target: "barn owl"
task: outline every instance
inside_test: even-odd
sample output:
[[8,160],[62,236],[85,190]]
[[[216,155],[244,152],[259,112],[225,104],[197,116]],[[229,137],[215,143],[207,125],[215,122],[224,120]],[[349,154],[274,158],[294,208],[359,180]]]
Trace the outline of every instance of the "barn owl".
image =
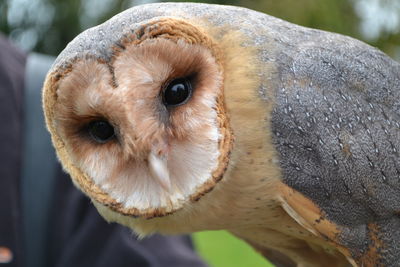
[[137,6],[119,14],[103,24],[85,31],[73,40],[58,57],[48,74],[44,87],[43,97],[46,122],[59,158],[77,187],[90,197],[100,213],[108,220],[126,225],[143,236],[157,232],[171,234],[208,230],[225,229],[247,242],[278,266],[394,266],[400,263],[400,65],[381,52],[352,38],[298,26],[264,14],[238,7],[185,3],[164,3]]

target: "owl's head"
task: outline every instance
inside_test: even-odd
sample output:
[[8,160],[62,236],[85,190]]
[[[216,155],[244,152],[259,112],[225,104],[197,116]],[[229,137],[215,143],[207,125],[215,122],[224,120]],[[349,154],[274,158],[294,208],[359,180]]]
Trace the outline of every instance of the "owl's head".
[[107,23],[83,33],[74,40],[58,58],[47,78],[44,90],[44,107],[48,126],[59,157],[64,167],[71,175],[76,185],[96,202],[121,214],[148,218],[170,214],[182,208],[186,203],[197,200],[212,189],[223,176],[228,164],[232,138],[224,106],[223,89],[224,77],[221,54],[211,38],[200,29],[186,22],[170,18],[159,18],[129,27],[120,23]]

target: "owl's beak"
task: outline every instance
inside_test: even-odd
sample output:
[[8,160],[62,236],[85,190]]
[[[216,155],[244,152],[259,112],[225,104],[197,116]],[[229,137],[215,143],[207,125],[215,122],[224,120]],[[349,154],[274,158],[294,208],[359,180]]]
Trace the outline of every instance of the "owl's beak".
[[167,156],[159,153],[154,153],[154,151],[151,151],[148,156],[148,161],[150,172],[152,176],[166,191],[170,191],[171,187],[171,182],[167,165]]

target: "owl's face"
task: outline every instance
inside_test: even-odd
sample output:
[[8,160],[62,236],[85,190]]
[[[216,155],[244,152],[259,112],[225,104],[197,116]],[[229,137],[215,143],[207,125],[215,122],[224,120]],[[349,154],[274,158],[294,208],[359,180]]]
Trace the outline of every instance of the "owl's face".
[[95,200],[122,214],[146,217],[161,216],[171,213],[181,208],[186,202],[196,200],[212,189],[217,181],[221,178],[226,167],[230,144],[222,94],[223,82],[223,74],[213,49],[203,44],[188,40],[183,37],[174,38],[150,37],[137,42],[121,42],[108,63],[91,56],[75,59],[68,69],[59,74],[57,82],[53,86],[55,100],[53,106],[50,127],[54,127],[55,139],[61,140],[63,152],[58,151],[63,162],[80,188]]

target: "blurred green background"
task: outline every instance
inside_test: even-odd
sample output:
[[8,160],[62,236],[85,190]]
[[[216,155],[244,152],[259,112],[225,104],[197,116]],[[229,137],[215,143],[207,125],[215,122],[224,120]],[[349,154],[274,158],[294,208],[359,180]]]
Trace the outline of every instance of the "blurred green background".
[[[394,58],[400,61],[400,0],[248,0],[209,0],[204,2],[242,6],[257,10],[283,19],[301,25],[339,33],[355,37],[379,48]],[[120,11],[135,5],[158,1],[144,0],[0,0],[0,31],[8,35],[18,46],[27,51],[34,51],[52,55],[56,55],[79,33],[83,30],[103,22]],[[272,266],[266,262],[246,244],[223,231],[198,233],[194,235],[196,246],[205,259],[214,267],[236,267],[249,266],[253,267]]]
[[225,231],[207,231],[205,232],[200,232],[193,235],[196,247],[203,258],[213,267],[270,267],[274,266],[267,261],[259,254],[243,241],[233,236]]

